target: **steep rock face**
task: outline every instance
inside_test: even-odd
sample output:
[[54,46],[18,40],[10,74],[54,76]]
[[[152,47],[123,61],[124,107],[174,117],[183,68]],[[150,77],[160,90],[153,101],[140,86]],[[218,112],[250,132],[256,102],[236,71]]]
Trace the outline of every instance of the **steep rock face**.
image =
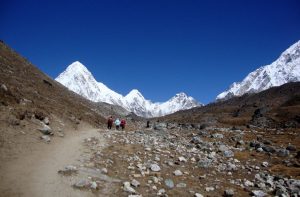
[[125,96],[123,96],[108,88],[107,86],[100,82],[97,82],[91,73],[84,65],[77,61],[67,67],[67,69],[58,76],[56,80],[71,90],[84,97],[92,101],[97,102],[105,102],[111,104],[118,105],[140,116],[147,117],[155,117],[162,116],[168,114],[173,113],[180,110],[188,109],[202,105],[193,98],[188,96],[184,93],[180,93],[175,95],[174,97],[167,101],[162,103],[153,103],[149,100],[145,99],[141,93],[136,89],[134,89]]
[[275,86],[279,86],[286,83],[300,81],[300,41],[298,41],[281,54],[279,58],[271,64],[261,67],[256,70],[252,72],[242,81],[233,83],[227,91],[223,92],[217,96],[216,100],[225,100],[233,97],[234,96],[240,96],[246,93],[257,93]]

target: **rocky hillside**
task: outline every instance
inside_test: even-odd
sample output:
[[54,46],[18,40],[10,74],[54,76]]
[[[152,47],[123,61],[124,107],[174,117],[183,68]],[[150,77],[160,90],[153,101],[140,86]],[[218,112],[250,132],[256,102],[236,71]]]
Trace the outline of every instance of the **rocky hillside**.
[[247,126],[252,125],[262,127],[300,127],[300,82],[295,82],[293,83],[289,83],[278,87],[274,87],[256,94],[246,94],[240,97],[235,97],[225,101],[213,103],[200,108],[196,108],[175,113],[161,119],[181,123],[204,123],[209,125],[220,124],[224,124],[232,126],[237,125]]
[[31,116],[35,116],[40,119],[47,116],[50,117],[51,115],[70,120],[83,120],[95,125],[103,122],[103,118],[93,111],[94,104],[72,92],[43,73],[24,58],[19,55],[2,42],[0,44],[0,66],[1,64],[0,81],[1,86],[0,97],[1,101],[0,104],[2,111],[10,111],[10,114],[16,116],[17,120],[31,118]]
[[[43,73],[33,65],[29,61],[22,57],[2,42],[0,42],[0,145],[1,157],[6,155],[6,150],[10,156],[14,150],[22,150],[28,148],[27,143],[37,143],[44,134],[54,134],[54,136],[63,136],[64,130],[71,128],[75,129],[82,124],[88,124],[94,126],[101,127],[107,119],[102,116],[114,111],[114,107],[108,107],[104,108],[102,103],[96,104],[85,99],[66,88]],[[48,136],[44,136],[46,142],[52,139]]]

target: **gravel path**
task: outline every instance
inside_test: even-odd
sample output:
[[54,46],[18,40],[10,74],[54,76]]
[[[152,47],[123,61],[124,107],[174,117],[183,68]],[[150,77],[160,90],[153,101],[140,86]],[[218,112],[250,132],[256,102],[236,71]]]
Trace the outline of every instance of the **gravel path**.
[[65,138],[56,138],[49,144],[43,144],[34,151],[24,154],[13,160],[6,163],[6,170],[1,176],[2,180],[0,186],[1,195],[6,196],[28,196],[32,197],[37,196],[49,197],[56,196],[70,196],[74,197],[79,196],[94,196],[94,194],[88,191],[75,189],[71,186],[76,180],[71,176],[66,177],[56,173],[65,166],[72,164],[80,164],[80,159],[88,150],[83,144],[85,138],[95,137],[100,140],[100,143],[105,144],[105,140],[100,132],[95,129],[88,129],[74,132],[69,132]]

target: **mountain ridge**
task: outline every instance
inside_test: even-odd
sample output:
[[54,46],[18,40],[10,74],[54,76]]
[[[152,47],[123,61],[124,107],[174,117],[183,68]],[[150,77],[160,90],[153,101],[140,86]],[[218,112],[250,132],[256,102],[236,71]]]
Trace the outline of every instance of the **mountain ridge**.
[[105,102],[111,104],[118,105],[124,108],[129,111],[133,112],[138,115],[144,117],[157,117],[166,115],[181,110],[188,109],[199,106],[203,105],[191,97],[182,92],[178,93],[172,98],[165,102],[153,102],[145,98],[140,91],[136,89],[132,89],[128,94],[124,96],[112,90],[102,83],[97,81],[92,74],[83,64],[78,61],[75,61],[67,67],[67,69],[60,74],[55,80],[74,92],[92,101],[97,102]]
[[299,40],[287,49],[272,63],[268,65],[262,66],[258,68],[254,71],[249,73],[242,81],[238,82],[234,82],[229,88],[229,89],[219,94],[216,98],[216,100],[226,100],[235,96],[241,96],[246,93],[255,93],[260,92],[269,88],[282,85],[286,83],[300,81],[300,40]]

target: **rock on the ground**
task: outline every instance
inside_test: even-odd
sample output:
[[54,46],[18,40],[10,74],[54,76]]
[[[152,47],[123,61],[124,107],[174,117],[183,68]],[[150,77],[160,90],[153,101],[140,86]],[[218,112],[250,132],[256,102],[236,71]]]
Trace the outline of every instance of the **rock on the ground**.
[[44,128],[40,128],[37,130],[41,131],[44,135],[53,135],[52,130],[49,126],[44,124],[43,127]]
[[90,186],[90,188],[96,190],[98,186],[96,182],[93,181]]
[[181,162],[187,162],[186,158],[182,156],[181,156],[177,159]]
[[165,189],[160,189],[157,194],[159,196],[164,195],[166,193]]
[[172,188],[174,188],[174,183],[172,179],[167,179],[164,181],[166,186],[171,189]]
[[70,175],[70,174],[78,172],[77,171],[77,167],[72,165],[67,165],[69,166],[65,166],[64,169],[58,171],[58,173],[66,175]]
[[207,168],[211,167],[212,161],[211,159],[205,158],[203,159],[198,162],[198,166],[203,168]]
[[45,117],[43,121],[46,125],[49,125],[50,122],[48,117]]
[[264,167],[268,167],[269,165],[269,163],[267,162],[262,162],[262,166]]
[[233,151],[229,150],[225,150],[227,151],[224,151],[224,156],[228,158],[231,157],[235,156],[234,155]]
[[150,169],[155,172],[158,172],[162,169],[156,164],[151,164]]
[[211,137],[214,138],[222,139],[224,137],[223,134],[215,133],[214,135],[213,133]]
[[289,151],[296,151],[297,150],[296,147],[290,144],[285,148]]
[[233,197],[234,196],[234,192],[233,189],[228,189],[224,191],[224,197]]
[[247,179],[244,183],[245,186],[248,187],[253,187],[254,185],[254,183],[248,180]]
[[188,185],[185,183],[179,183],[175,186],[178,188],[184,188]]
[[102,168],[101,171],[103,174],[107,174],[108,172],[107,168]]
[[136,187],[140,186],[140,182],[134,179],[131,181],[131,185],[135,187]]
[[203,195],[199,193],[195,193],[194,196],[195,197],[205,197]]
[[132,188],[130,182],[124,182],[123,185],[123,190],[126,192],[134,194],[136,193],[135,189]]
[[184,174],[180,171],[180,170],[176,170],[172,173],[176,176],[180,176]]
[[86,188],[90,186],[90,182],[87,180],[83,179],[81,180],[80,180],[72,186],[76,187],[74,188]]
[[6,85],[5,84],[1,84],[1,89],[5,91],[8,91],[8,89]]
[[48,143],[52,140],[51,139],[48,135],[44,135],[40,137],[42,140]]
[[216,189],[213,187],[206,187],[205,189],[207,192],[214,191]]
[[254,190],[250,193],[256,197],[262,197],[267,196],[267,194],[261,190]]
[[281,157],[287,157],[289,155],[289,151],[285,149],[279,149],[279,151],[277,153],[278,156]]

